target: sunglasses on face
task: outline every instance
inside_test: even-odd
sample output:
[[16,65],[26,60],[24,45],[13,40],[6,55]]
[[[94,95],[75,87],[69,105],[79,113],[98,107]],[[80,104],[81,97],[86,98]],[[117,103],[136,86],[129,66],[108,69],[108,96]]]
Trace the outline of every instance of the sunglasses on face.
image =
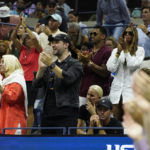
[[127,34],[131,36],[133,36],[134,35],[132,31],[126,31],[125,30],[124,35],[128,35]]
[[98,34],[95,32],[91,32],[90,35],[91,37],[92,35],[96,36]]

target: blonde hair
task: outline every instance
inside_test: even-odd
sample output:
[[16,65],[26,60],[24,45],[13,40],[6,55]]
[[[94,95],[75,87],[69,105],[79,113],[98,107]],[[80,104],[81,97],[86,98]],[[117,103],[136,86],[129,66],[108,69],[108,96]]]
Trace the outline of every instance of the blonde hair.
[[92,85],[88,88],[90,89],[94,89],[100,98],[103,96],[103,90],[100,86],[96,85]]
[[3,55],[2,57],[4,61],[5,66],[7,71],[6,75],[7,73],[7,77],[8,76],[12,73],[17,70],[21,70],[23,73],[23,70],[19,61],[17,57],[13,55]]

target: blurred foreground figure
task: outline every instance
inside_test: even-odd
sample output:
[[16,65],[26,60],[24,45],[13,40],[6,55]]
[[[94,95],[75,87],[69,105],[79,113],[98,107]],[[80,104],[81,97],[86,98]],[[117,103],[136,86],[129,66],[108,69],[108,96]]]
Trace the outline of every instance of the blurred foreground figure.
[[127,131],[128,136],[132,138],[134,141],[134,143],[136,150],[149,150],[150,142],[150,127],[149,129],[150,123],[150,118],[149,120],[150,112],[150,77],[142,71],[141,71],[138,73],[134,74],[134,77],[133,88],[135,96],[132,100],[133,101],[128,102],[124,107],[125,114],[123,118],[123,125]]

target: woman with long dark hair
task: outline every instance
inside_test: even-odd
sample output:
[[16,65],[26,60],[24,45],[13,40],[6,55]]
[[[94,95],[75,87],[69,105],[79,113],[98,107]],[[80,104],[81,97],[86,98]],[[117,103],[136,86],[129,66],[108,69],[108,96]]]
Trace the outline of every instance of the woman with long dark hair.
[[145,55],[143,47],[139,47],[138,44],[138,37],[136,28],[132,26],[128,26],[130,27],[126,27],[122,35],[119,40],[117,48],[114,49],[107,63],[107,69],[111,72],[115,72],[116,74],[113,81],[111,86],[110,97],[111,101],[114,105],[114,115],[119,119],[121,119],[120,112],[122,106],[118,105],[120,104],[120,102],[124,103],[128,101],[129,99],[133,98],[132,83],[132,73],[139,69],[141,64],[143,60]]

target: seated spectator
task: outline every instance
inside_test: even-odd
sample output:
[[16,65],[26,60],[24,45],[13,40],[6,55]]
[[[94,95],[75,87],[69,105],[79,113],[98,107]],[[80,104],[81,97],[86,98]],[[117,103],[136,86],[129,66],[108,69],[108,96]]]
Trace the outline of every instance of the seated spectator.
[[[4,77],[4,79],[1,78],[0,91],[1,98],[0,117],[0,123],[1,133],[3,128],[20,128],[27,127],[27,96],[26,85],[24,77],[24,74],[21,65],[16,57],[12,55],[3,55],[1,60],[0,61],[0,72]],[[26,132],[26,130],[16,129],[14,130],[6,130],[5,134],[25,134]]]
[[77,58],[77,53],[80,52],[82,44],[86,42],[89,42],[88,36],[82,34],[81,28],[78,23],[74,22],[70,23],[68,25],[68,35],[70,36],[72,44],[72,49],[71,53],[73,58]]
[[[19,16],[15,15],[10,15],[10,11],[9,7],[5,6],[1,6],[3,7],[0,7],[0,22],[2,23],[17,24],[19,23]],[[0,39],[2,40],[4,37],[9,36],[10,31],[16,28],[17,27],[13,26],[6,24],[8,25],[0,24]]]
[[107,47],[108,47],[112,50],[117,47],[117,41],[113,38],[115,37],[109,36],[111,37],[106,38],[105,43]]
[[86,27],[88,26],[84,24],[80,21],[79,20],[79,15],[77,13],[76,14],[74,10],[71,10],[68,14],[69,22],[74,22],[78,23],[81,28],[82,32],[84,35],[88,35],[88,29]]
[[[99,100],[100,100],[103,95],[103,91],[101,87],[97,85],[92,85],[91,87],[90,85],[87,95],[87,103],[84,105],[80,106],[79,110],[79,114],[77,127],[84,127],[86,123],[86,127],[90,126],[89,125],[91,115],[96,115],[96,112],[95,105],[98,101]],[[77,134],[86,134],[86,132],[84,132],[84,129],[77,129]]]
[[[108,97],[106,97],[102,98],[98,103],[97,101],[96,107],[96,111],[97,115],[95,115],[91,116],[90,121],[90,127],[122,127],[121,122],[119,121],[115,118],[111,117],[112,113],[112,104]],[[97,130],[89,129],[88,132],[88,134],[112,134],[116,135],[117,134],[123,134],[123,130],[122,129],[118,130],[120,129],[113,129]]]

